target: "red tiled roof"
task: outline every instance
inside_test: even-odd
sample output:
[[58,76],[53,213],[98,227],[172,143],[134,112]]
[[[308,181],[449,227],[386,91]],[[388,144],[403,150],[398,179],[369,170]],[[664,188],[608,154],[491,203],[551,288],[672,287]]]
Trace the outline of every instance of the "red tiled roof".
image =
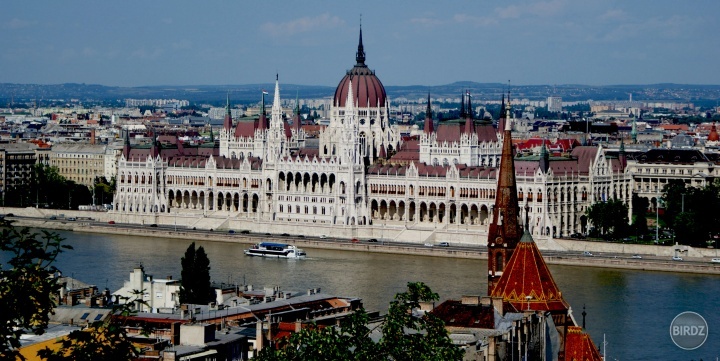
[[461,301],[451,300],[447,300],[436,307],[432,310],[432,314],[443,320],[446,327],[480,328],[485,329],[494,329],[494,310],[493,306],[473,305],[463,304]]
[[[437,142],[459,142],[466,124],[453,121],[443,121],[438,124],[436,135]],[[495,128],[490,124],[475,124],[475,133],[477,134],[479,142],[485,141],[486,142],[497,142],[497,136]]]
[[568,327],[565,343],[565,360],[570,361],[601,361],[603,360],[596,346],[587,333],[583,332],[582,327],[573,326]]
[[536,311],[567,311],[569,306],[564,299],[531,235],[525,232],[513,253],[497,284],[490,294],[494,297],[501,297],[518,311],[530,309]]
[[235,130],[234,137],[254,137],[256,124],[257,121],[250,121],[244,120],[242,121],[238,121]]

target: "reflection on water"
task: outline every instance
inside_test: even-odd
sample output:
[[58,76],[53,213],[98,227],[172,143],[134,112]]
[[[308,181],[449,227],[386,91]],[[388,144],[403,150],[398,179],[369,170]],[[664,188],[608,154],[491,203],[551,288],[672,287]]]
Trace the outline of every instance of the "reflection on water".
[[[598,347],[602,348],[603,333],[606,335],[609,360],[712,360],[720,355],[720,316],[716,311],[720,296],[720,277],[713,276],[560,266],[549,266],[578,323],[582,324],[582,309],[586,306],[586,327]],[[282,290],[304,292],[310,288],[320,287],[324,293],[362,298],[367,309],[385,311],[395,293],[403,291],[408,281],[424,281],[443,299],[458,299],[463,295],[483,295],[487,293],[487,265],[485,261],[308,249],[309,258],[304,260],[275,259],[244,256],[242,251],[250,245],[197,241],[196,245],[204,247],[211,262],[211,275],[214,281],[252,284],[258,287],[278,285]],[[134,266],[142,264],[148,273],[161,278],[171,275],[176,279],[180,273],[180,260],[191,241],[165,239],[61,232],[75,249],[63,254],[57,265],[65,274],[113,291],[121,287]],[[710,329],[708,341],[697,351],[684,351],[674,346],[669,336],[669,324],[677,314],[687,310],[698,312],[706,318]]]

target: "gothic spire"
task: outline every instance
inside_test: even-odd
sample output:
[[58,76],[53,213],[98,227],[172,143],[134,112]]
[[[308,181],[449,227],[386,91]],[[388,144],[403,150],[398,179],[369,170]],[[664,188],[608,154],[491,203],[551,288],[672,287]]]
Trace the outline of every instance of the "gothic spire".
[[464,92],[461,92],[461,101],[460,110],[460,114],[459,118],[461,119],[465,118],[465,109],[464,96]]
[[497,129],[498,132],[504,132],[505,124],[507,120],[506,121],[505,114],[506,110],[505,109],[505,96],[503,93],[502,98],[500,112],[498,120]]
[[362,40],[362,27],[360,23],[359,41],[358,48],[356,55],[356,59],[357,63],[356,65],[365,65],[365,54],[363,45]]
[[549,154],[545,145],[545,139],[541,139],[542,143],[541,146],[540,155],[539,166],[542,172],[546,174],[549,168]]
[[302,124],[302,120],[300,115],[299,94],[299,93],[300,92],[296,93],[296,101],[294,114],[293,119],[293,127],[295,128],[296,132],[299,132],[301,128]]
[[499,170],[497,189],[494,208],[492,208],[493,218],[488,230],[488,250],[489,254],[488,267],[488,290],[491,292],[503,273],[503,271],[522,235],[522,228],[519,218],[520,212],[518,204],[517,189],[515,175],[514,158],[509,113],[510,98],[508,93],[508,106],[506,110],[506,124],[504,129],[503,144]]
[[426,111],[426,115],[423,129],[425,134],[430,134],[434,132],[433,125],[432,112],[430,96],[430,93],[428,93],[427,106]]
[[471,103],[471,95],[469,91],[466,92],[467,100],[467,116],[472,119],[473,117],[473,111]]
[[229,102],[229,91],[227,95],[226,106],[226,114],[223,125],[223,128],[228,131],[232,128],[232,116],[230,107]]

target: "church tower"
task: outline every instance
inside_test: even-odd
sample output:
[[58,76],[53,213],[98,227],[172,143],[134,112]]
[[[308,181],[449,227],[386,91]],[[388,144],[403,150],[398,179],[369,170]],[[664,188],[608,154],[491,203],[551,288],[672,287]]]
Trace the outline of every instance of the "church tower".
[[522,230],[519,219],[520,212],[518,202],[515,174],[513,149],[511,133],[510,110],[509,104],[506,108],[503,143],[495,202],[493,209],[493,220],[489,227],[488,238],[488,293],[491,293],[500,278],[522,235]]

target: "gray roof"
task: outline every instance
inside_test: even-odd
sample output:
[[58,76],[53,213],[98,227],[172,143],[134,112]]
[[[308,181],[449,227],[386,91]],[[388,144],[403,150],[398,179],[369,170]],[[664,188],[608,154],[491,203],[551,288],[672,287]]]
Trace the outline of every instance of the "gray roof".
[[75,144],[56,144],[52,146],[52,152],[55,153],[63,152],[72,153],[97,154],[104,154],[106,149],[106,145]]

